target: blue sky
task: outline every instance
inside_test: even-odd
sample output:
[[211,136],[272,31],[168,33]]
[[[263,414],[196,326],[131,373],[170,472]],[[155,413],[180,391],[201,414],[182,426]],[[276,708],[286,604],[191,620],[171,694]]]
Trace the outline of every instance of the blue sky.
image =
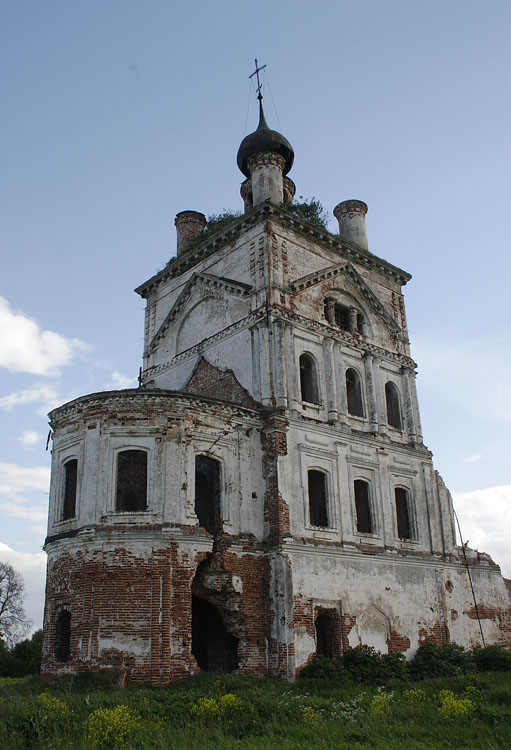
[[334,2],[186,2],[154,0],[22,1],[3,6],[0,30],[0,94],[3,107],[0,144],[0,245],[3,259],[0,290],[0,557],[11,560],[26,576],[28,610],[36,626],[41,623],[49,454],[45,450],[48,408],[87,392],[134,384],[143,352],[143,302],[131,290],[158,270],[175,254],[174,215],[191,208],[208,214],[241,207],[236,152],[242,137],[256,127],[256,102],[248,80],[255,56],[266,65],[271,90],[265,85],[267,120],[290,140],[296,153],[292,175],[299,195],[319,198],[329,213],[340,200],[357,197],[369,203],[367,222],[370,250],[414,274],[405,291],[413,356],[419,364],[418,385],[425,441],[435,454],[435,463],[454,495],[464,534],[471,544],[491,553],[511,577],[511,481],[509,462],[511,409],[509,304],[511,187],[509,179],[511,116],[509,89],[511,4],[465,0]]

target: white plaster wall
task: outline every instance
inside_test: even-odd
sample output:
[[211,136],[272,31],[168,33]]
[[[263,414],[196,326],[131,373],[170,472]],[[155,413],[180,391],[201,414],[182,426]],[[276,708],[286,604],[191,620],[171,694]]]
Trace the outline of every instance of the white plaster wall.
[[[455,566],[424,560],[418,561],[390,559],[388,555],[365,555],[313,548],[306,553],[286,550],[292,562],[294,592],[304,598],[313,600],[323,607],[328,603],[333,607],[340,607],[344,616],[356,617],[356,623],[348,635],[349,645],[354,647],[363,643],[374,647],[383,652],[387,651],[387,635],[392,631],[409,638],[411,643],[406,655],[411,656],[417,648],[421,630],[430,633],[440,623],[447,625],[454,641],[469,648],[481,644],[478,622],[464,613],[474,607],[466,572],[461,564]],[[476,597],[483,603],[486,598],[505,609],[509,606],[508,597],[498,570],[485,566],[473,573],[476,584]],[[299,635],[298,641],[297,668],[315,651],[310,642]],[[498,640],[498,621],[487,618],[482,622],[487,641]],[[446,593],[446,581],[453,583],[452,593]],[[453,610],[459,614],[453,621],[451,614]]]
[[[308,426],[293,420],[287,433],[288,455],[279,458],[279,485],[281,493],[290,508],[290,531],[296,537],[304,536],[351,544],[373,544],[381,547],[440,555],[454,549],[451,514],[452,510],[448,494],[438,496],[429,455],[386,445],[374,444],[369,439],[357,438],[336,428],[312,423]],[[308,516],[307,472],[310,468],[326,472],[328,479],[329,528],[311,527]],[[357,533],[353,482],[358,478],[369,481],[374,525],[374,534]],[[414,538],[407,540],[398,539],[394,490],[396,486],[408,488],[411,518]]]
[[[250,533],[262,540],[264,533],[264,519],[263,504],[265,485],[262,473],[261,444],[257,419],[232,419],[232,412],[223,413],[221,407],[205,410],[191,402],[189,411],[173,414],[179,421],[167,427],[167,411],[160,405],[153,414],[146,399],[146,411],[137,413],[135,406],[129,420],[121,418],[113,425],[111,417],[89,420],[91,429],[87,429],[87,413],[82,421],[56,431],[53,451],[52,480],[50,490],[48,535],[52,536],[75,529],[103,524],[128,523],[142,524],[169,523],[191,526],[198,524],[194,509],[195,454],[208,454],[221,463],[221,499],[225,530],[233,534]],[[118,512],[115,507],[116,487],[116,458],[119,451],[131,449],[147,451],[147,510],[134,513]],[[78,459],[78,476],[75,518],[62,521],[64,462],[72,457]],[[167,404],[172,409],[173,401]]]

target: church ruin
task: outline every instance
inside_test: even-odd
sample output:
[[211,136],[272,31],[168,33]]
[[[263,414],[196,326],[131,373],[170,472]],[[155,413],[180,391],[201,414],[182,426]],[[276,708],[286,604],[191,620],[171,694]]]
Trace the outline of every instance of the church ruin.
[[238,153],[244,213],[214,235],[204,235],[205,216],[188,210],[176,216],[178,256],[136,290],[146,301],[143,369],[139,388],[96,393],[78,398],[50,412],[53,446],[48,532],[45,547],[48,554],[43,673],[51,674],[93,669],[119,669],[128,680],[163,684],[202,670],[260,674],[292,679],[318,653],[334,658],[358,644],[411,655],[424,638],[440,644],[451,640],[468,647],[489,643],[510,644],[510,596],[500,570],[488,555],[456,545],[452,500],[423,442],[402,290],[411,275],[369,252],[365,226],[366,204],[358,200],[346,200],[335,207],[339,236],[291,212],[295,186],[288,176],[295,156],[288,140],[267,126],[260,99],[260,126],[243,140]]

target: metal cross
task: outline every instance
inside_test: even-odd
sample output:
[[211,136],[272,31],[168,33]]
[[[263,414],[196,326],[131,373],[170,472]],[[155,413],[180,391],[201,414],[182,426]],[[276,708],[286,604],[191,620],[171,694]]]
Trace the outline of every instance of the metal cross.
[[255,59],[255,63],[256,69],[249,77],[250,80],[255,74],[257,78],[257,97],[260,101],[263,98],[261,92],[262,85],[260,82],[259,76],[259,72],[266,68],[267,66],[266,64],[261,66],[262,67],[258,67],[258,63],[257,59]]

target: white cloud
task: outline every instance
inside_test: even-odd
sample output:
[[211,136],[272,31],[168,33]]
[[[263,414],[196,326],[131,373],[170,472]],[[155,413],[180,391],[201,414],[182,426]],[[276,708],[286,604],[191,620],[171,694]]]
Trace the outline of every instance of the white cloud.
[[111,376],[113,382],[117,387],[122,389],[129,388],[133,388],[137,386],[137,378],[127,377],[123,375],[117,371],[113,371]]
[[[47,494],[49,486],[50,472],[49,467],[23,467],[16,464],[0,463],[0,507],[9,517],[27,520],[31,523],[31,531],[41,536],[45,534],[47,515]],[[30,502],[24,495],[28,492],[34,492],[39,495],[39,503]]]
[[47,525],[48,512],[46,507],[41,507],[30,505],[25,505],[23,500],[18,500],[10,502],[4,502],[0,503],[0,508],[13,518],[17,518],[27,520],[31,522],[31,530],[42,536],[44,535]]
[[15,311],[11,309],[8,302],[0,296],[0,365],[12,372],[25,372],[38,375],[52,376],[58,374],[62,367],[69,364],[77,354],[90,350],[89,346],[77,338],[69,339],[55,332],[41,329],[37,322],[20,311]]
[[25,610],[33,625],[32,630],[42,627],[42,621],[44,601],[44,593],[46,562],[46,556],[44,552],[31,553],[14,550],[6,544],[0,542],[0,560],[10,563],[23,577],[25,584]]
[[50,475],[50,469],[44,466],[32,467],[25,467],[15,464],[0,462],[0,495],[6,495],[17,498],[20,498],[24,492],[33,490],[48,491]]
[[54,387],[48,384],[36,384],[30,388],[22,391],[12,393],[6,396],[0,398],[0,407],[10,411],[16,405],[42,401],[48,404],[52,404],[58,400],[58,395]]
[[468,542],[468,546],[490,554],[496,563],[500,565],[503,573],[507,577],[511,579],[511,485],[506,485],[467,492],[452,492],[453,500],[459,519],[464,542]]
[[473,463],[478,461],[482,458],[482,454],[475,454],[463,459],[463,463]]
[[25,430],[19,435],[18,440],[24,447],[29,448],[33,447],[43,440],[44,436],[41,434],[33,430]]

